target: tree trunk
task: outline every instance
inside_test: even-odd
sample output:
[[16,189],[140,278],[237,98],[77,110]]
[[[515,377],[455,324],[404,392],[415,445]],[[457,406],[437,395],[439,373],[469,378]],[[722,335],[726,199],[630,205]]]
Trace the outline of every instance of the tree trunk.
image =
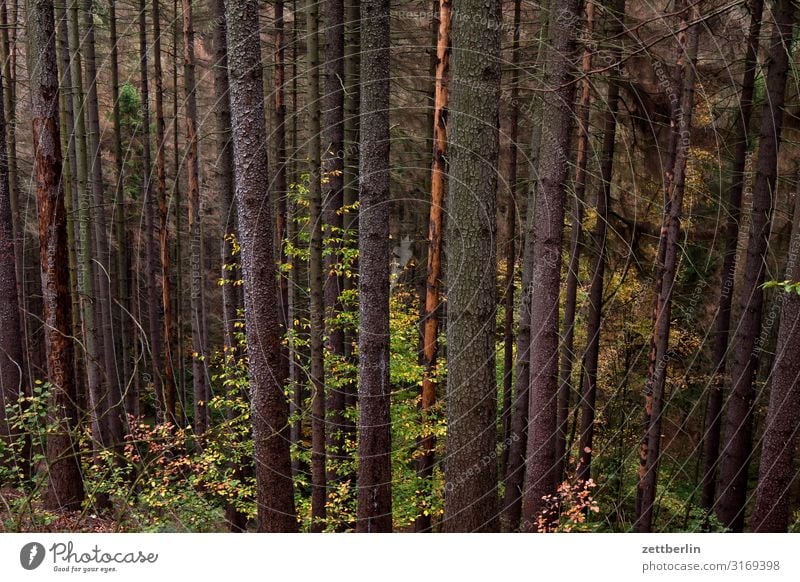
[[[608,75],[608,86],[603,123],[603,138],[600,165],[601,184],[597,192],[596,220],[593,236],[596,253],[590,286],[587,319],[587,343],[583,359],[583,383],[581,425],[578,452],[579,458],[576,472],[578,482],[587,482],[591,476],[591,469],[599,357],[601,322],[606,259],[608,214],[611,192],[618,107],[619,103],[619,62],[622,52],[615,40],[609,55],[613,66]],[[612,15],[607,34],[608,38],[615,39],[622,33],[625,13],[625,0],[611,0],[609,9]]]
[[356,532],[390,532],[392,528],[391,452],[389,354],[389,265],[390,257],[389,230],[390,170],[389,166],[390,14],[389,0],[363,0],[362,5],[361,34],[361,80],[360,151],[370,153],[360,157],[359,256],[359,303],[360,317],[359,352],[359,396],[360,409],[358,439],[358,491]]
[[592,66],[592,39],[594,20],[594,3],[590,0],[585,4],[586,27],[585,31],[586,43],[583,49],[581,72],[583,76],[577,107],[578,132],[577,137],[576,171],[575,176],[571,219],[572,223],[569,260],[568,264],[562,340],[560,348],[560,356],[559,385],[557,403],[557,431],[555,447],[556,469],[556,482],[560,483],[564,477],[567,451],[566,449],[569,413],[573,390],[572,379],[575,357],[574,347],[575,323],[577,303],[578,276],[580,267],[583,209],[587,177],[587,165],[590,145],[589,122],[591,99],[591,85],[589,77]]
[[308,159],[310,164],[309,179],[309,199],[311,236],[309,254],[310,316],[311,329],[310,333],[312,402],[312,531],[321,531],[324,527],[327,495],[326,486],[326,413],[323,342],[324,324],[322,230],[321,157],[321,139],[319,77],[319,3],[315,0],[306,0],[307,73],[308,91],[307,103],[308,115]]
[[725,526],[736,532],[743,530],[746,501],[749,463],[752,452],[753,408],[756,394],[753,384],[763,343],[760,338],[763,304],[763,285],[777,174],[786,85],[795,23],[795,6],[790,0],[779,0],[775,11],[776,25],[769,50],[770,62],[767,78],[767,98],[762,116],[756,177],[753,192],[752,214],[741,294],[740,311],[742,315],[735,337],[734,357],[731,368],[731,394],[726,414],[720,469],[720,481],[724,486],[719,494],[716,507],[717,516]]
[[[163,77],[160,18],[160,0],[152,0],[154,78],[155,86],[156,131],[156,198],[158,202],[158,210],[159,220],[157,233],[153,232],[153,238],[158,235],[161,284],[161,296],[160,300],[163,335],[162,341],[163,367],[159,369],[161,389],[161,399],[163,420],[176,424],[175,409],[176,395],[172,348],[172,322],[173,318],[170,282],[169,215],[166,181],[166,163],[165,118],[163,100]],[[159,304],[157,299],[155,305],[156,311]],[[227,91],[216,95],[227,95]]]
[[294,506],[288,434],[288,403],[283,391],[284,378],[280,376],[280,340],[271,210],[263,201],[268,200],[267,132],[265,127],[263,81],[259,44],[259,25],[258,2],[254,0],[227,0],[226,5],[227,37],[234,164],[236,175],[236,192],[245,294],[245,316],[251,385],[256,467],[259,532],[295,532],[297,528]]
[[[781,310],[776,357],[773,369],[768,411],[764,430],[755,508],[750,520],[751,527],[754,532],[786,533],[788,529],[791,513],[791,484],[794,477],[794,453],[797,440],[797,428],[800,422],[800,360],[794,356],[794,350],[800,337],[800,298],[794,290],[784,291],[779,287]],[[800,251],[800,196],[795,192],[795,202],[793,226],[784,281],[800,281],[800,267],[797,263],[797,256]]]
[[[508,459],[504,476],[505,486],[502,521],[504,531],[515,531],[519,529],[522,507],[522,492],[525,475],[525,467],[527,443],[530,367],[530,303],[532,295],[532,282],[534,269],[533,258],[533,221],[534,207],[538,189],[537,181],[542,131],[540,98],[535,92],[528,110],[534,122],[531,139],[531,148],[529,168],[531,178],[527,197],[522,260],[522,271],[519,328],[517,336],[517,346],[515,392],[511,409],[511,430],[508,447]],[[548,3],[541,7],[538,15],[539,23],[536,63],[541,64],[544,54],[542,49],[547,28]]]
[[558,388],[558,361],[556,357],[559,341],[559,309],[561,252],[565,201],[565,182],[569,163],[568,156],[573,121],[575,49],[576,42],[573,24],[578,18],[578,0],[568,0],[561,6],[559,17],[549,22],[549,41],[545,69],[542,117],[544,123],[541,156],[539,161],[538,188],[535,204],[533,230],[525,235],[533,237],[533,261],[532,294],[530,311],[532,335],[530,349],[529,418],[530,426],[527,436],[527,464],[522,514],[524,531],[537,531],[537,519],[546,507],[544,498],[555,493],[556,479],[555,439],[557,434],[556,403]]
[[206,343],[204,322],[206,316],[204,282],[200,203],[198,130],[197,123],[198,118],[196,92],[194,32],[191,0],[182,0],[185,110],[188,152],[186,157],[187,161],[188,204],[191,274],[191,309],[194,415],[194,427],[196,434],[201,435],[207,430],[209,423],[209,415],[207,404],[210,396],[208,384]]
[[[432,424],[429,414],[436,401],[436,367],[438,351],[439,318],[441,287],[442,228],[447,169],[447,131],[451,17],[452,4],[450,0],[439,0],[438,30],[436,49],[436,61],[433,127],[433,153],[431,177],[431,197],[428,239],[428,250],[423,337],[423,365],[425,369],[421,390],[422,432],[419,447],[422,452],[417,462],[417,475],[422,479],[430,479],[433,475],[435,443]],[[422,511],[415,521],[415,532],[429,531],[432,517]]]
[[502,22],[500,1],[466,0],[457,8],[465,18],[454,20],[452,40],[452,79],[473,79],[474,83],[454,83],[450,110],[450,173],[447,228],[448,258],[447,348],[448,352],[447,398],[447,456],[445,460],[445,511],[443,527],[446,532],[490,532],[498,529],[497,506],[496,419],[497,414],[495,364],[496,258],[495,254],[497,165],[499,149],[500,27],[482,24]]
[[[694,103],[694,83],[699,34],[699,23],[689,26],[689,22],[699,20],[700,14],[696,4],[690,7],[683,2],[680,29],[678,35],[677,80],[673,88],[676,92],[671,100],[679,105],[673,107],[670,124],[677,136],[674,165],[667,169],[664,214],[660,245],[664,249],[663,260],[656,266],[656,302],[651,343],[653,347],[654,363],[649,372],[645,390],[647,415],[650,421],[645,426],[643,442],[646,449],[645,464],[639,475],[637,494],[635,532],[651,532],[655,502],[661,439],[661,430],[665,389],[669,359],[669,337],[671,325],[672,296],[680,257],[680,217],[682,212],[687,163],[689,155],[692,116]],[[679,102],[676,95],[679,90],[683,93]]]
[[70,313],[69,275],[67,270],[68,252],[64,196],[61,180],[62,161],[58,120],[58,75],[56,58],[53,4],[51,0],[38,0],[31,4],[28,16],[28,37],[31,62],[36,64],[31,71],[31,87],[33,138],[41,269],[48,378],[53,388],[53,399],[49,422],[58,425],[57,429],[49,433],[47,441],[47,456],[49,472],[48,493],[45,505],[52,509],[78,509],[84,497],[79,460],[74,451],[73,432],[77,429],[78,413],[75,404],[77,398],[74,381]]
[[728,192],[727,222],[725,228],[725,245],[722,272],[722,283],[717,311],[714,322],[713,369],[714,375],[705,416],[704,463],[702,486],[701,506],[708,512],[713,507],[716,491],[716,473],[719,456],[723,395],[730,330],[731,308],[734,288],[742,193],[744,185],[752,109],[755,76],[758,65],[757,58],[764,0],[750,0],[749,10],[751,15],[738,115],[735,133],[730,139],[736,146],[731,172],[731,182]]

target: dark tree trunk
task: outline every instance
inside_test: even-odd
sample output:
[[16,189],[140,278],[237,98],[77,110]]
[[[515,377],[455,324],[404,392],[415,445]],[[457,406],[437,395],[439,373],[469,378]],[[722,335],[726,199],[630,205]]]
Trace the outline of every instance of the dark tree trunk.
[[742,194],[744,185],[751,117],[753,106],[754,81],[758,64],[757,57],[764,0],[750,0],[749,9],[751,18],[739,106],[739,113],[734,134],[730,139],[736,146],[731,172],[731,184],[728,190],[727,218],[725,229],[725,245],[722,272],[722,283],[718,306],[713,326],[714,342],[712,355],[714,376],[707,404],[703,455],[704,461],[702,484],[701,507],[708,511],[713,507],[716,491],[716,474],[719,452],[726,364],[730,332],[731,307],[734,289]]
[[447,348],[448,352],[447,398],[447,455],[445,459],[445,511],[443,527],[446,532],[490,532],[498,529],[496,438],[497,397],[495,371],[496,258],[495,254],[497,165],[499,149],[500,27],[477,24],[502,22],[500,1],[466,0],[457,6],[463,18],[454,20],[452,39],[452,79],[473,79],[472,83],[454,83],[450,106],[450,173],[447,228],[448,258]]
[[[433,155],[431,177],[431,201],[429,217],[428,248],[422,363],[425,368],[421,391],[421,406],[423,418],[422,435],[419,445],[422,452],[417,462],[417,475],[423,479],[430,479],[433,473],[434,461],[435,439],[428,415],[436,400],[436,363],[438,351],[439,320],[441,285],[442,228],[447,169],[447,130],[451,16],[452,4],[450,0],[438,0],[438,18],[433,125]],[[432,517],[423,510],[415,521],[415,532],[429,531]]]
[[545,508],[544,498],[555,493],[556,477],[555,441],[557,432],[556,403],[558,388],[558,374],[559,310],[561,252],[565,201],[565,183],[569,163],[568,156],[573,122],[575,50],[576,43],[573,23],[578,19],[579,1],[568,0],[560,8],[559,17],[550,21],[544,83],[545,90],[542,100],[543,137],[539,163],[538,188],[535,204],[533,230],[525,234],[533,238],[533,271],[530,327],[537,332],[532,334],[530,349],[529,421],[530,425],[527,436],[527,464],[522,514],[524,531],[537,531],[537,519]]
[[[531,139],[531,149],[529,165],[531,179],[527,196],[522,259],[522,270],[519,327],[517,335],[517,346],[515,390],[511,411],[511,430],[508,447],[508,459],[504,476],[505,488],[502,521],[503,529],[507,531],[515,531],[519,529],[522,509],[522,493],[525,476],[525,468],[527,443],[530,367],[530,303],[532,295],[532,282],[534,269],[533,258],[533,215],[538,186],[537,181],[542,133],[541,106],[539,96],[534,94],[529,110],[534,121]],[[548,6],[546,3],[539,11],[539,33],[540,41],[537,47],[537,64],[541,64],[543,57],[544,34],[546,33]]]
[[[769,405],[763,437],[755,509],[749,521],[754,532],[786,533],[788,529],[791,513],[791,486],[795,471],[794,454],[797,441],[797,428],[800,423],[800,358],[796,357],[795,349],[800,339],[800,297],[793,291],[784,291],[779,288],[781,309],[776,358],[773,368]],[[797,256],[800,251],[800,195],[795,193],[795,204],[792,234],[784,280],[800,281],[800,267],[797,263]]]
[[700,24],[689,25],[689,21],[699,21],[700,15],[697,5],[689,6],[683,2],[678,44],[677,69],[678,82],[674,84],[675,97],[673,101],[677,103],[677,90],[682,92],[679,105],[674,106],[671,117],[671,126],[677,137],[673,168],[667,168],[663,223],[659,245],[663,250],[663,260],[656,266],[656,308],[654,312],[651,345],[651,368],[646,381],[645,396],[646,417],[649,421],[644,428],[642,457],[646,463],[640,469],[637,491],[635,532],[650,532],[652,527],[660,454],[664,396],[669,358],[669,338],[671,323],[672,296],[680,257],[680,217],[682,212],[687,163],[689,155],[692,116],[694,103],[694,83]]
[[360,151],[370,153],[360,157],[359,262],[359,303],[361,332],[359,336],[359,399],[360,407],[358,445],[359,469],[356,532],[388,532],[392,530],[391,447],[389,361],[389,205],[390,195],[389,150],[390,0],[364,0],[361,4],[362,11],[361,30],[361,98]]
[[309,214],[311,235],[309,254],[310,320],[311,379],[312,387],[312,522],[311,531],[321,531],[324,527],[327,495],[326,486],[326,414],[323,341],[324,328],[322,219],[321,164],[321,139],[319,79],[319,3],[315,0],[306,0],[306,27],[308,96],[307,107],[309,117],[308,130],[308,159],[310,163],[309,180]]
[[[342,308],[339,296],[342,289],[343,277],[337,274],[336,266],[341,256],[343,219],[341,211],[343,203],[344,109],[344,0],[325,0],[325,73],[323,103],[323,148],[322,152],[323,174],[325,180],[323,198],[323,220],[328,236],[327,253],[325,257],[324,300],[326,311],[326,332],[329,352],[335,357],[344,358],[344,333],[340,324],[335,321]],[[344,457],[344,427],[345,393],[343,389],[331,387],[328,394],[327,411],[327,456],[342,461]],[[327,481],[337,481],[336,467],[330,466]]]
[[753,193],[752,213],[741,293],[740,311],[742,315],[734,340],[734,356],[731,368],[731,392],[726,414],[720,468],[720,481],[722,485],[716,505],[717,516],[725,526],[736,532],[742,531],[746,506],[749,462],[752,452],[753,408],[756,394],[753,384],[762,347],[760,337],[763,306],[763,287],[767,253],[778,167],[777,162],[780,147],[786,84],[789,67],[795,20],[795,4],[789,0],[778,0],[775,12],[776,24],[769,50],[770,62],[767,77],[767,97],[762,115],[756,178]]
[[[601,324],[607,240],[607,223],[612,181],[618,105],[619,101],[619,62],[621,51],[616,42],[610,53],[610,58],[614,65],[608,76],[608,88],[602,127],[603,137],[600,165],[600,186],[597,193],[596,220],[593,236],[596,252],[589,293],[587,320],[587,344],[583,359],[583,382],[581,424],[578,452],[577,480],[584,483],[591,478],[591,463],[593,451],[593,441]],[[611,0],[611,19],[607,36],[614,39],[623,31],[625,0]]]
[[186,157],[187,165],[188,204],[191,275],[191,311],[194,413],[194,430],[199,436],[207,430],[209,423],[209,413],[207,405],[210,396],[208,382],[205,328],[205,296],[200,205],[200,178],[196,88],[194,35],[192,5],[191,0],[182,0],[185,109],[188,153]]
[[569,260],[568,264],[562,340],[560,354],[559,386],[557,408],[557,431],[555,447],[556,469],[556,482],[560,483],[564,477],[568,423],[571,398],[573,392],[572,379],[575,358],[574,343],[578,280],[580,265],[584,197],[586,188],[589,147],[589,122],[591,99],[591,85],[589,75],[592,65],[592,41],[594,13],[594,2],[587,0],[585,7],[586,24],[585,35],[587,40],[583,50],[581,72],[584,77],[582,81],[577,106],[578,129],[575,179],[571,218],[572,223]]
[[73,432],[77,429],[78,415],[73,370],[69,281],[68,270],[64,268],[68,261],[68,252],[64,195],[61,180],[62,160],[58,119],[58,105],[59,97],[53,7],[52,0],[38,0],[31,4],[28,16],[28,37],[31,62],[36,64],[31,71],[31,86],[33,138],[41,271],[48,378],[53,387],[53,399],[49,421],[59,427],[48,435],[47,454],[49,469],[47,504],[49,508],[79,509],[84,496],[79,461],[74,451]]
[[259,45],[259,25],[258,2],[254,0],[227,0],[226,11],[233,149],[238,217],[242,253],[241,257],[245,291],[245,314],[253,411],[259,531],[292,532],[297,530],[293,494],[288,433],[288,403],[283,391],[284,378],[280,377],[280,335],[271,211],[264,203],[269,197],[263,82]]

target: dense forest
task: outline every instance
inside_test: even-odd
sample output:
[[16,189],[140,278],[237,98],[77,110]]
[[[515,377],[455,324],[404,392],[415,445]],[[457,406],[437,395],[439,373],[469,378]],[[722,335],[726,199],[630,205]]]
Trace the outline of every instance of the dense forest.
[[800,481],[795,461],[800,414],[800,145],[799,4],[793,0],[265,0],[0,0],[0,531],[521,532],[800,531]]

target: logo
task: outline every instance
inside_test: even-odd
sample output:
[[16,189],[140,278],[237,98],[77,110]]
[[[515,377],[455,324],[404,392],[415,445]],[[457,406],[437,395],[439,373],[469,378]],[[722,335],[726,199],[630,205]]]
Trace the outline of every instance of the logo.
[[23,546],[20,552],[20,562],[23,568],[27,570],[33,570],[39,567],[42,563],[45,557],[45,549],[43,545],[37,542],[30,542]]

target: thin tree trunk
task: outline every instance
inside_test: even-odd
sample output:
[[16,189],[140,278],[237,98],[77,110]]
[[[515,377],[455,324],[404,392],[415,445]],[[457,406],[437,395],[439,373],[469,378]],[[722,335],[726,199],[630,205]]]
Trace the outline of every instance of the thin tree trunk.
[[565,188],[570,140],[573,125],[575,48],[576,43],[573,23],[578,20],[578,0],[568,0],[560,8],[559,17],[549,23],[549,38],[545,69],[542,111],[543,126],[533,230],[525,234],[533,238],[533,271],[530,316],[531,333],[529,397],[526,474],[522,513],[524,531],[537,531],[537,519],[546,507],[544,498],[555,493],[556,479],[555,439],[557,434],[556,401],[558,390],[558,365],[560,268],[565,200]]
[[603,138],[600,165],[600,185],[597,195],[595,227],[593,234],[595,249],[595,262],[590,285],[587,319],[587,343],[583,358],[583,386],[581,410],[581,425],[578,452],[577,481],[585,483],[591,478],[591,464],[593,452],[593,443],[601,328],[607,243],[608,215],[611,193],[619,95],[619,61],[622,53],[617,41],[624,28],[625,0],[610,0],[610,20],[607,36],[615,42],[609,56],[613,66],[608,75],[608,86],[603,123]]
[[52,0],[38,0],[30,6],[28,22],[28,37],[31,62],[36,64],[31,71],[31,84],[33,139],[42,285],[48,378],[53,387],[53,398],[49,422],[57,425],[57,429],[50,432],[47,441],[47,456],[49,475],[46,505],[50,508],[78,509],[84,497],[79,460],[74,451],[73,434],[77,427],[78,415],[73,370],[73,347],[70,335],[70,308],[69,273],[63,267],[68,262],[68,252],[64,195],[61,180],[62,161],[58,120],[58,106],[59,96],[55,41],[55,29]]
[[[162,345],[163,365],[161,379],[161,397],[163,420],[176,424],[175,409],[176,395],[172,348],[172,322],[173,318],[170,282],[169,215],[166,180],[166,163],[165,118],[163,100],[163,77],[160,18],[160,0],[152,0],[154,82],[155,86],[156,134],[156,196],[159,220],[158,227],[159,258],[161,273],[161,311],[159,315],[162,319],[163,331]],[[156,300],[156,309],[159,304]]]
[[515,278],[517,255],[516,237],[518,184],[519,116],[520,36],[521,0],[514,0],[512,43],[511,52],[511,107],[509,135],[508,198],[506,217],[506,227],[508,239],[506,247],[506,273],[504,303],[504,334],[502,425],[501,459],[499,470],[501,476],[505,476],[510,450],[513,386],[514,346],[514,316]]
[[499,103],[501,79],[500,27],[482,24],[501,22],[501,1],[465,0],[457,6],[463,18],[454,21],[452,40],[452,79],[475,79],[475,83],[454,83],[450,106],[450,172],[447,227],[448,257],[447,351],[448,355],[447,394],[447,456],[445,460],[445,510],[443,526],[445,532],[490,532],[498,529],[496,438],[497,399],[495,369],[496,253],[495,255],[497,166],[499,154]]
[[720,465],[720,482],[723,486],[720,491],[716,507],[717,516],[725,526],[736,532],[742,531],[746,506],[749,462],[752,454],[753,408],[756,394],[753,384],[757,371],[762,344],[760,339],[763,305],[763,284],[777,177],[786,84],[796,17],[794,3],[789,0],[778,0],[774,13],[776,21],[769,52],[770,62],[766,83],[768,96],[763,109],[751,220],[741,293],[740,310],[742,316],[735,336],[733,361],[731,367],[731,394],[726,414]]
[[110,250],[105,207],[100,140],[99,106],[97,90],[98,75],[96,66],[93,0],[84,0],[83,16],[85,29],[84,56],[88,84],[85,104],[87,117],[87,139],[89,171],[89,186],[92,192],[92,203],[95,210],[91,215],[96,254],[91,258],[95,264],[96,298],[99,321],[98,336],[102,342],[103,366],[106,408],[103,409],[103,415],[107,417],[109,445],[121,444],[123,431],[122,418],[123,412],[120,384],[116,363],[111,309]]
[[[417,476],[422,479],[431,479],[434,465],[435,440],[430,412],[436,401],[436,370],[438,350],[439,321],[442,269],[442,234],[447,168],[447,143],[448,91],[451,46],[450,41],[452,2],[448,0],[439,0],[438,29],[436,49],[436,62],[433,125],[433,152],[431,176],[431,197],[428,239],[428,250],[423,339],[423,365],[425,369],[421,390],[422,432],[419,447],[422,452],[417,462]],[[415,532],[430,531],[431,515],[422,510],[415,521]]]
[[194,32],[191,0],[182,0],[185,109],[188,153],[186,157],[187,163],[188,203],[191,274],[191,309],[194,415],[194,427],[196,434],[201,435],[207,430],[209,423],[208,401],[209,393],[206,359],[207,355],[204,335],[205,305],[204,277],[201,228],[199,169],[198,120],[196,92]]
[[719,457],[723,396],[730,331],[731,309],[734,291],[741,202],[745,179],[755,79],[758,63],[757,58],[764,0],[750,0],[749,10],[751,15],[736,129],[730,140],[736,145],[731,171],[731,183],[728,191],[727,220],[725,228],[725,245],[722,272],[722,283],[717,311],[714,322],[713,369],[714,375],[706,412],[703,456],[704,460],[702,483],[701,506],[708,512],[713,506],[716,493],[716,474]]
[[[663,260],[657,265],[656,286],[656,309],[654,316],[651,344],[653,348],[654,360],[646,382],[646,410],[649,402],[649,422],[645,426],[643,442],[646,448],[645,465],[639,475],[637,494],[635,532],[650,532],[652,527],[660,454],[663,407],[669,355],[669,337],[671,325],[672,296],[680,257],[680,217],[682,212],[687,163],[689,155],[694,96],[695,66],[697,55],[700,24],[688,26],[688,22],[700,20],[698,5],[689,6],[683,2],[680,29],[678,36],[677,74],[679,81],[674,84],[675,98],[670,100],[680,103],[672,108],[671,125],[677,135],[674,166],[667,169],[664,214],[660,245],[664,249]],[[677,91],[681,91],[681,99],[677,101]]]
[[284,380],[281,376],[279,318],[277,303],[276,271],[273,252],[273,225],[269,205],[263,205],[269,196],[263,82],[259,45],[259,25],[258,2],[254,0],[228,0],[226,4],[232,131],[236,178],[236,194],[242,254],[242,269],[245,291],[245,318],[252,391],[259,531],[275,531],[292,532],[297,530],[294,504],[289,445],[288,404],[283,389]]
[[[344,358],[344,333],[340,323],[335,321],[342,308],[340,297],[343,277],[338,274],[337,266],[341,258],[343,218],[341,211],[343,200],[344,94],[343,90],[344,68],[344,0],[325,0],[325,72],[323,102],[323,152],[322,157],[324,182],[323,203],[323,220],[327,233],[327,252],[324,263],[324,303],[326,310],[326,333],[328,340],[328,349],[333,357]],[[344,460],[344,427],[345,393],[343,389],[331,387],[328,394],[327,411],[327,456],[340,462]],[[328,481],[338,481],[336,467],[331,465],[328,471]]]
[[[274,73],[273,77],[274,103],[273,111],[275,143],[276,171],[273,191],[276,209],[275,254],[278,261],[284,265],[289,261],[284,244],[287,238],[288,224],[288,198],[286,145],[285,60],[285,25],[283,0],[276,0],[274,7],[274,26],[273,30],[274,50],[273,55]],[[289,318],[289,277],[281,270],[279,274],[279,289],[278,294],[281,335],[286,337],[292,324]],[[289,377],[290,358],[288,342],[281,342],[281,363],[284,376]]]
[[326,516],[326,412],[323,341],[324,325],[322,235],[322,220],[321,163],[319,69],[319,5],[317,0],[306,0],[306,26],[308,101],[308,158],[310,165],[309,203],[311,236],[309,254],[310,315],[311,325],[310,337],[312,398],[312,531],[321,531],[324,527],[324,520]]
[[555,446],[555,457],[558,464],[556,471],[556,482],[560,483],[564,477],[567,452],[566,448],[569,412],[573,390],[572,379],[575,357],[574,347],[575,323],[577,303],[578,276],[580,267],[583,209],[587,177],[587,166],[589,151],[589,122],[591,99],[591,84],[588,76],[592,66],[592,39],[594,20],[594,2],[588,0],[584,6],[586,21],[585,34],[587,41],[584,47],[581,64],[581,72],[583,76],[577,107],[578,132],[577,141],[576,168],[572,206],[572,223],[569,260],[567,276],[562,339],[560,350],[560,370],[557,409],[557,432]]
[[[527,196],[523,246],[519,328],[517,335],[517,344],[515,392],[511,407],[511,432],[509,437],[508,458],[504,475],[505,490],[502,512],[502,525],[504,531],[515,531],[519,529],[522,506],[522,487],[524,482],[528,419],[529,394],[530,336],[530,301],[532,296],[533,260],[533,239],[531,235],[533,226],[533,213],[536,198],[540,148],[542,134],[541,109],[538,95],[535,93],[528,111],[534,121],[531,139],[531,151],[529,161],[530,183]],[[548,4],[541,6],[538,16],[539,23],[536,64],[540,64],[543,54],[544,37],[547,27]]]
[[392,506],[389,353],[389,222],[390,176],[389,171],[390,9],[389,0],[364,0],[362,4],[361,37],[361,98],[360,151],[370,153],[360,157],[359,262],[359,303],[361,332],[359,336],[359,399],[360,409],[358,439],[358,491],[356,532],[388,532],[392,530]]
[[173,141],[173,165],[175,173],[173,183],[173,194],[175,210],[175,274],[176,282],[175,315],[178,343],[178,367],[179,389],[182,407],[182,418],[188,423],[186,380],[186,361],[183,347],[184,319],[183,268],[182,224],[182,205],[180,179],[179,120],[178,73],[178,64],[179,56],[178,45],[181,35],[179,28],[179,0],[173,0],[173,59],[172,63],[173,97],[172,107],[173,115],[172,125]]

